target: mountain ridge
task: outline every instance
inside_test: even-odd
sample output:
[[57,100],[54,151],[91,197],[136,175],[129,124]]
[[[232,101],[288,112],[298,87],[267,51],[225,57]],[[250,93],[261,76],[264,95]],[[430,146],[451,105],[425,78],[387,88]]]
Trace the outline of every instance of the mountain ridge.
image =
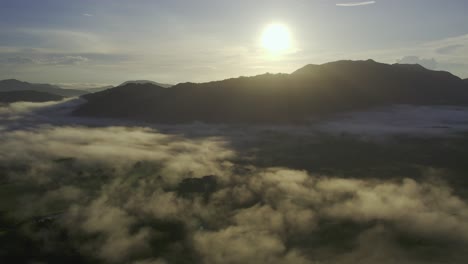
[[127,118],[155,122],[179,123],[197,121],[210,122],[295,122],[314,116],[391,104],[435,104],[468,105],[468,87],[461,79],[447,72],[429,70],[417,65],[379,63],[372,60],[362,61],[348,61],[333,62],[317,65],[309,64],[289,74],[265,74],[249,77],[241,77],[203,83],[180,83],[167,89],[151,84],[129,84],[97,93],[84,96],[87,101],[74,112],[75,115],[121,118]]
[[116,87],[112,85],[107,85],[105,86],[89,88],[80,89],[83,90],[89,93],[94,93],[103,91],[109,89]]
[[53,85],[49,84],[37,84],[21,81],[14,79],[6,79],[4,80],[0,80],[0,92],[18,91],[25,90],[43,92],[51,94],[59,95],[60,96],[67,97],[80,96],[87,93],[86,91],[73,89],[65,89],[58,86]]
[[147,80],[128,80],[117,86],[123,86],[129,84],[147,84],[147,83],[159,86],[165,88],[169,88],[175,85],[170,84],[166,84],[153,81]]
[[21,90],[17,91],[12,91],[0,92],[0,103],[26,102],[38,102],[57,101],[61,100],[65,97],[59,95],[36,91],[28,90]]

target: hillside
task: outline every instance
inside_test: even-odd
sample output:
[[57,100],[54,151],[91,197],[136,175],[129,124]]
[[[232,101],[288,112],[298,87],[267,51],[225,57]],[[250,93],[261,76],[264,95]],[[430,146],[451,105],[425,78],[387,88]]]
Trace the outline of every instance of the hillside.
[[159,86],[164,88],[168,88],[173,86],[172,84],[168,84],[160,83],[148,80],[129,80],[131,81],[126,81],[118,86],[124,86],[128,84],[151,84]]
[[20,91],[16,91],[0,92],[0,102],[2,103],[23,102],[38,102],[57,101],[62,100],[64,97],[58,95],[42,92],[34,91],[22,90]]
[[87,92],[88,93],[94,93],[103,91],[109,89],[114,88],[114,86],[110,85],[106,86],[98,87],[91,88],[81,89]]
[[13,79],[9,79],[7,80],[0,80],[0,92],[15,91],[20,91],[24,90],[33,91],[43,92],[57,95],[65,97],[69,97],[80,96],[88,92],[82,90],[68,89],[61,88],[57,86],[48,84],[34,84]]
[[394,104],[407,104],[468,105],[468,88],[461,79],[447,72],[428,70],[419,65],[397,64],[391,65],[369,61],[340,61],[318,65],[308,65],[290,74],[266,74],[250,77],[242,77],[206,83],[182,83],[167,89],[151,84],[129,84],[97,93],[84,96],[87,101],[73,113],[80,116],[126,118],[155,122],[189,122],[193,121],[216,122],[293,122],[320,115]]

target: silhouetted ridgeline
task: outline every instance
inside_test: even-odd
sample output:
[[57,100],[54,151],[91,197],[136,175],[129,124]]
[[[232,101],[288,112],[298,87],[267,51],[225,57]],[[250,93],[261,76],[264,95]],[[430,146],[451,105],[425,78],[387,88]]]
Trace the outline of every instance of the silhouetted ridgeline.
[[92,93],[99,92],[109,89],[110,89],[115,87],[111,85],[107,85],[107,86],[98,87],[90,88],[82,89],[88,93]]
[[123,86],[129,84],[151,84],[159,86],[164,88],[168,88],[173,86],[172,84],[168,84],[160,83],[148,80],[129,80],[131,81],[126,81],[119,85],[119,86]]
[[64,89],[54,85],[46,84],[34,84],[26,82],[19,81],[14,79],[9,79],[7,80],[0,80],[0,92],[15,91],[20,91],[24,90],[42,92],[53,94],[65,97],[79,96],[88,93],[82,90],[68,89]]
[[392,104],[431,104],[468,105],[468,85],[461,79],[447,72],[428,70],[419,65],[396,64],[391,65],[369,61],[341,61],[317,65],[308,65],[290,74],[265,74],[252,77],[242,77],[206,83],[182,83],[167,89],[151,84],[129,84],[93,94],[82,96],[89,101],[80,107],[73,113],[81,116],[125,118],[156,122],[189,122],[193,121],[214,122],[285,122],[298,121],[311,116]]
[[0,92],[0,101],[1,103],[5,103],[20,102],[20,101],[27,102],[38,102],[57,101],[62,100],[64,97],[57,95],[44,92],[23,90],[19,91]]

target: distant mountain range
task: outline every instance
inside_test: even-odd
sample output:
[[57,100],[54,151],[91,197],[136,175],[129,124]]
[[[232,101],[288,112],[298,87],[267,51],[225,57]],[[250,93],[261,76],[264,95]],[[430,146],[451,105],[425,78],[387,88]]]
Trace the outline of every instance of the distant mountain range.
[[13,79],[6,80],[0,80],[0,92],[16,91],[20,91],[24,90],[42,92],[58,95],[63,97],[67,97],[80,96],[87,93],[86,91],[73,89],[67,89],[61,88],[57,86],[48,84],[34,84]]
[[165,84],[152,81],[146,80],[129,80],[131,81],[127,81],[119,85],[120,86],[124,86],[128,84],[151,84],[165,88],[168,88],[174,86],[170,84]]
[[59,95],[42,92],[26,90],[19,90],[21,91],[16,91],[0,92],[0,103],[4,103],[21,102],[19,101],[26,102],[38,102],[57,101],[61,100],[65,97]]
[[92,88],[87,88],[81,90],[88,92],[86,93],[93,93],[102,91],[113,88],[115,87],[111,85],[107,85],[109,86],[96,87]]
[[[159,86],[164,88],[168,88],[174,85],[169,84],[165,84],[152,81],[148,80],[129,80],[131,81],[127,81],[117,86],[124,86],[128,84],[151,84]],[[109,89],[116,87],[112,85],[108,85],[108,86],[97,87],[93,88],[90,88],[80,89],[87,92],[88,93],[94,93],[103,91]]]
[[[93,88],[73,89],[68,89],[49,84],[37,84],[25,82],[14,79],[8,79],[6,80],[0,80],[0,102],[15,102],[20,101],[41,102],[48,98],[52,101],[56,100],[60,100],[66,97],[70,97],[81,96],[85,94],[100,92],[115,87],[111,85]],[[151,84],[167,88],[173,86],[169,84],[164,84],[146,80],[137,80],[133,81],[128,81],[118,86],[130,84]],[[28,92],[21,93],[18,91],[26,91]],[[13,92],[8,94],[2,92]],[[37,92],[39,93],[30,93],[33,91]],[[50,96],[55,95],[59,97]]]
[[345,111],[395,104],[409,104],[468,105],[468,85],[465,81],[447,72],[429,70],[419,65],[399,64],[390,65],[369,60],[365,61],[340,61],[317,65],[308,65],[290,74],[266,74],[250,77],[242,77],[206,83],[180,83],[168,89],[149,83],[140,84],[132,82],[100,92],[82,96],[88,101],[74,111],[74,115],[96,117],[127,118],[146,121],[175,123],[196,121],[225,123],[232,122],[291,122],[300,121],[306,118]]

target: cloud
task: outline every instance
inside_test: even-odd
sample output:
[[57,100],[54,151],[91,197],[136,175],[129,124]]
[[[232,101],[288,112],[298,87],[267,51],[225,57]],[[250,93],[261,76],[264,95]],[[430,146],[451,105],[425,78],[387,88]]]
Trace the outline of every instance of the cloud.
[[[301,170],[263,165],[247,158],[241,147],[245,140],[259,140],[264,144],[278,145],[278,134],[232,127],[224,129],[241,136],[229,137],[215,126],[190,126],[185,128],[193,133],[186,135],[181,128],[168,126],[157,129],[148,127],[100,126],[88,127],[75,124],[39,124],[35,126],[21,127],[0,130],[0,158],[1,176],[11,190],[21,190],[14,193],[13,208],[9,215],[27,231],[23,241],[30,239],[36,250],[46,256],[63,256],[63,251],[84,262],[129,263],[272,263],[276,264],[297,263],[303,264],[320,263],[344,264],[351,263],[425,263],[429,256],[432,261],[441,263],[448,259],[453,263],[466,263],[468,256],[465,249],[468,244],[468,203],[446,183],[438,179],[445,177],[444,172],[434,171],[424,172],[427,177],[403,178],[347,178],[331,174],[320,175]],[[216,187],[207,195],[195,192],[181,193],[179,185],[185,178],[201,178],[207,175],[216,175]],[[213,130],[218,136],[203,136],[198,130]],[[31,105],[20,105],[23,114]],[[281,137],[282,144],[288,144],[286,137]],[[317,142],[315,137],[307,145]],[[14,122],[25,122],[20,118]]]
[[81,15],[87,17],[92,17],[93,15],[88,13],[84,13],[84,14]]
[[12,57],[8,57],[4,59],[0,60],[0,62],[3,62],[7,64],[18,64],[23,65],[27,64],[36,65],[78,65],[89,62],[91,60],[85,56],[77,55],[55,54],[40,54],[36,53],[36,54],[18,56]]
[[421,58],[417,56],[406,56],[402,58],[398,60],[397,59],[397,63],[402,64],[419,64],[424,67],[430,69],[436,69],[438,65],[437,61],[433,58],[429,59],[423,58]]
[[[57,102],[51,102],[43,102],[39,103],[31,102],[18,102],[7,104],[0,104],[0,125],[4,120],[5,124],[9,124],[11,120],[21,120],[21,122],[25,122],[28,116],[30,117],[32,116],[36,118],[39,117],[35,113],[36,110],[40,110],[49,107],[53,107],[57,105]],[[67,104],[67,99],[60,102],[66,104]]]
[[363,2],[358,2],[342,3],[337,3],[336,6],[345,7],[349,7],[362,6],[367,5],[376,4],[376,1],[365,1]]
[[[459,35],[459,36],[441,39],[398,48],[390,49],[384,49],[368,50],[351,54],[327,54],[327,59],[324,61],[334,60],[338,60],[344,57],[347,59],[357,59],[355,60],[371,58],[381,62],[390,63],[401,60],[405,57],[409,57],[412,59],[407,62],[410,63],[428,63],[423,67],[434,67],[434,64],[438,70],[445,70],[450,72],[463,78],[468,78],[468,54],[468,35]],[[436,60],[436,64],[432,63],[432,59]],[[312,55],[305,54],[306,57]],[[408,56],[408,54],[413,54],[412,56]]]
[[296,263],[300,264],[313,263],[312,261],[308,260],[298,252],[294,250],[288,250],[284,242],[274,234],[253,229],[241,226],[232,226],[222,230],[214,232],[198,232],[195,236],[195,244],[197,251],[201,252],[204,263],[226,263],[230,264],[241,263],[270,263],[279,264]]
[[9,64],[35,64],[36,62],[36,61],[30,58],[28,58],[16,56],[17,57],[10,57],[5,59],[4,62],[8,63]]
[[49,64],[64,65],[80,64],[88,62],[89,60],[88,58],[81,56],[73,56],[67,55],[69,56],[64,56],[52,57],[48,60],[43,63]]
[[[33,48],[40,50],[44,53],[60,53],[64,54],[77,53],[107,53],[112,52],[114,45],[102,36],[93,33],[81,31],[75,31],[63,29],[26,28],[16,29],[16,34],[30,38],[34,43],[38,43]],[[22,44],[29,45],[29,43],[20,43],[19,48]]]
[[[25,167],[21,171],[7,170],[6,174],[17,182],[29,184],[28,193],[20,194],[14,216],[22,220],[28,215],[46,215],[59,204],[61,209],[56,224],[67,233],[67,241],[61,243],[72,247],[84,257],[112,263],[128,263],[135,261],[171,263],[183,260],[196,263],[313,263],[324,261],[331,263],[350,263],[357,259],[362,263],[385,262],[386,257],[398,258],[403,263],[417,262],[417,246],[401,247],[399,236],[403,235],[426,241],[436,257],[447,257],[457,253],[431,247],[450,242],[456,249],[468,243],[468,205],[444,183],[406,179],[398,181],[370,179],[366,180],[314,175],[306,172],[284,168],[258,168],[251,166],[246,170],[234,170],[234,152],[224,143],[215,138],[193,139],[163,134],[148,128],[128,128],[122,127],[90,128],[76,127],[46,127],[34,129],[2,132],[0,163]],[[187,177],[199,177],[212,173],[221,180],[209,200],[197,195],[185,197],[175,192],[178,182]],[[50,233],[41,244],[53,251],[53,237]],[[332,227],[336,241],[328,239],[327,223],[334,223]],[[377,245],[380,255],[371,254]],[[350,243],[356,245],[348,248],[340,243]],[[349,230],[349,221],[355,226]],[[465,263],[461,260],[453,263]]]
[[440,54],[450,54],[454,52],[459,49],[464,47],[464,45],[460,44],[453,44],[455,45],[451,45],[443,47],[436,49],[436,52]]
[[384,107],[368,111],[354,112],[336,116],[336,117],[323,122],[317,125],[318,129],[328,133],[337,134],[344,133],[364,136],[368,138],[382,138],[386,136],[401,135],[424,137],[445,137],[448,135],[454,135],[463,131],[468,131],[468,108],[464,107],[436,106],[416,106],[400,105],[398,106]]

